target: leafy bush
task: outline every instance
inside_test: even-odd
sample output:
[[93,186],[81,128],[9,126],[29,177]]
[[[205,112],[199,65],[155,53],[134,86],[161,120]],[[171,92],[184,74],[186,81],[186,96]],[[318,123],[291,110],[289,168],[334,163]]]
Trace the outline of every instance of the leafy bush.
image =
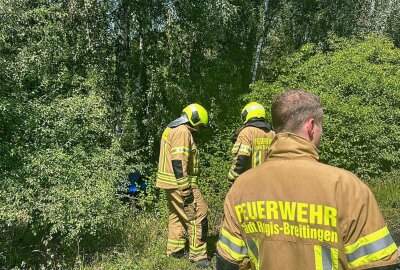
[[200,169],[199,184],[203,195],[209,207],[209,212],[210,236],[214,236],[219,234],[219,226],[222,219],[224,198],[229,188],[227,180],[227,174],[231,161],[231,157],[230,150],[232,146],[230,138],[233,131],[229,128],[221,129],[216,128],[214,131],[215,132],[213,137],[209,138],[210,140],[199,143],[200,155]]
[[105,105],[101,99],[92,95],[57,100],[49,105],[35,103],[35,122],[31,128],[30,150],[24,158],[22,170],[6,175],[0,197],[0,228],[6,237],[0,239],[0,254],[4,254],[2,265],[14,265],[24,260],[34,265],[47,261],[62,261],[61,255],[71,255],[76,256],[81,252],[99,251],[103,247],[112,242],[110,239],[117,238],[124,225],[124,219],[130,210],[115,197],[115,192],[120,182],[124,182],[130,168],[125,165],[127,157],[120,149],[119,145],[113,142],[107,123],[107,111]]
[[282,91],[291,88],[303,88],[320,96],[324,104],[325,117],[324,122],[324,135],[320,149],[322,161],[337,166],[348,169],[363,177],[378,176],[384,172],[388,172],[399,168],[400,160],[400,109],[400,49],[396,48],[388,38],[372,36],[361,40],[332,39],[330,51],[324,52],[318,51],[317,47],[311,44],[305,46],[299,51],[285,59],[285,68],[281,69],[282,74],[275,82],[271,83],[260,81],[253,85],[253,92],[246,97],[250,100],[260,100],[266,105],[271,105],[273,98]]

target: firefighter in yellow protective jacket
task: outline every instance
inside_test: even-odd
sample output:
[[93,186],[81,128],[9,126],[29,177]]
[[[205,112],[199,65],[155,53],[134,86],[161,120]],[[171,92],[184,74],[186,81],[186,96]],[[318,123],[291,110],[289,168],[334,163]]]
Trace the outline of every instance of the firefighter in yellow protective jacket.
[[322,133],[322,125],[323,115],[322,104],[319,98],[303,90],[296,89],[283,92],[277,97],[272,106],[272,123],[277,134],[271,146],[271,150],[265,163],[239,176],[226,196],[224,207],[224,217],[219,240],[217,244],[217,270],[229,270],[246,269],[269,270],[301,269],[314,270],[365,269],[395,269],[398,262],[398,251],[375,199],[369,188],[353,174],[345,170],[319,163],[317,149]]
[[228,181],[231,185],[238,176],[247,170],[263,163],[266,158],[271,143],[275,133],[265,121],[266,114],[263,106],[256,102],[250,102],[243,108],[241,116],[242,116],[243,125],[235,134],[231,140],[234,144],[232,150],[233,160],[232,165],[228,173]]
[[197,184],[198,164],[198,152],[192,134],[196,132],[203,126],[207,125],[208,121],[208,113],[200,104],[191,104],[184,109],[181,117],[170,123],[164,131],[162,136],[156,186],[165,190],[167,198],[169,211],[167,253],[169,257],[179,258],[183,257],[185,252],[185,231],[189,238],[189,256],[190,260],[196,262],[197,267],[202,268],[210,267],[210,263],[207,257],[207,250],[206,241],[208,229],[207,213],[208,207],[204,200]]

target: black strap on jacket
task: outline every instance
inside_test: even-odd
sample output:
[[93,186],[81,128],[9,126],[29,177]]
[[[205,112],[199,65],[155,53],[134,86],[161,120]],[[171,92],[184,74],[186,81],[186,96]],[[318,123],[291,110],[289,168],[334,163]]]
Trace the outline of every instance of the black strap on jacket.
[[183,173],[183,164],[182,160],[172,160],[172,165],[174,173],[176,179],[179,179],[183,177],[184,176]]
[[250,118],[247,123],[239,128],[232,137],[232,143],[235,143],[240,132],[240,131],[246,127],[250,127],[248,126],[259,128],[264,130],[267,132],[271,131],[272,129],[270,125],[266,123],[264,118]]
[[250,168],[250,157],[248,156],[243,155],[239,155],[237,158],[234,170],[236,173],[241,174],[246,171],[246,170]]

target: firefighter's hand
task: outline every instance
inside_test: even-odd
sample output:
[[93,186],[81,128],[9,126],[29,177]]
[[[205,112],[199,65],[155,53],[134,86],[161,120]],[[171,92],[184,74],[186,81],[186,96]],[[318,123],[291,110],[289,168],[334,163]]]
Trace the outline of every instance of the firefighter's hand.
[[190,188],[190,190],[183,192],[182,191],[183,204],[186,205],[192,204],[194,201],[194,196],[192,191]]
[[196,220],[197,216],[197,206],[195,202],[185,205],[184,206],[184,211],[187,217],[188,221],[191,221]]
[[183,205],[186,206],[190,204],[193,204],[194,202],[194,197],[192,192],[190,195],[186,196],[183,197]]
[[183,207],[188,219],[188,221],[192,221],[196,219],[197,215],[197,206],[195,202],[193,193],[192,189],[188,189],[188,190],[181,191],[182,196],[183,200]]

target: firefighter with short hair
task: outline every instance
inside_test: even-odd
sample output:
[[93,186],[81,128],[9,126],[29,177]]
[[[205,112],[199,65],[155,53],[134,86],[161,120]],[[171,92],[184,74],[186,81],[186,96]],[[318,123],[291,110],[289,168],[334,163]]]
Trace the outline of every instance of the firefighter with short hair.
[[232,141],[234,144],[231,152],[233,157],[233,161],[230,169],[228,173],[228,182],[231,186],[237,177],[244,172],[263,163],[266,158],[271,142],[275,135],[275,132],[271,130],[271,128],[265,121],[266,114],[265,109],[262,105],[256,102],[249,102],[242,110],[241,116],[243,124],[233,137]]
[[359,269],[395,269],[399,267],[398,251],[372,192],[358,177],[348,171],[320,163],[317,148],[322,137],[323,107],[320,98],[299,88],[282,92],[272,104],[272,122],[276,135],[265,163],[240,175],[227,194],[224,205],[224,216],[219,240],[217,244],[217,270],[228,270],[251,269],[255,270],[308,269],[322,270]]
[[185,233],[187,233],[189,240],[189,259],[196,263],[196,267],[205,268],[211,266],[207,256],[207,248],[206,241],[208,230],[208,224],[207,217],[208,207],[197,184],[198,166],[198,151],[192,135],[202,127],[208,125],[208,113],[201,105],[194,103],[184,108],[181,117],[171,122],[163,132],[161,142],[156,186],[165,190],[167,198],[169,211],[168,230],[167,255],[176,258],[182,258],[185,253],[185,243],[186,245]]

